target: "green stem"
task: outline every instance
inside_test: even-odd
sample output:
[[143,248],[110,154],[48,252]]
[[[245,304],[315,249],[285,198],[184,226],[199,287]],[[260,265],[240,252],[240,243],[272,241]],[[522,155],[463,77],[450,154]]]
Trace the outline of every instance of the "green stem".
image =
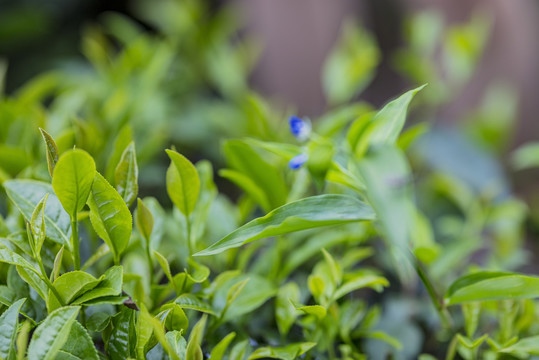
[[447,310],[440,300],[438,296],[432,283],[423,269],[421,265],[418,260],[415,260],[415,269],[418,275],[426,289],[436,310],[438,313],[443,324],[445,328],[450,329],[452,328],[452,320]]
[[150,251],[149,241],[147,241],[146,248],[146,255],[149,269],[150,283],[151,284],[153,284],[153,276],[154,278],[153,271],[153,264]]
[[44,282],[54,295],[62,307],[66,305],[61,296],[48,277],[43,265],[41,259],[36,259],[39,261],[37,261],[39,265],[41,273],[41,277]]
[[185,215],[186,223],[186,232],[188,249],[189,257],[191,257],[193,253],[191,241],[191,224],[190,220],[189,215]]
[[78,229],[78,225],[77,216],[75,213],[75,215],[71,217],[71,226],[72,232],[71,243],[74,268],[74,270],[80,270],[80,257],[79,248]]

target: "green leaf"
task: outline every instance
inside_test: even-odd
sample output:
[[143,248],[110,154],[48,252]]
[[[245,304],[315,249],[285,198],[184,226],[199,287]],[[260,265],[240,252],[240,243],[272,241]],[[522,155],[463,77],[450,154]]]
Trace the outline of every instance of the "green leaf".
[[287,198],[287,187],[282,175],[277,167],[267,162],[248,144],[240,140],[228,140],[225,144],[223,149],[229,166],[235,171],[226,173],[232,181],[233,181],[257,201],[263,201],[263,203],[259,203],[265,211],[269,211],[284,204]]
[[135,318],[135,311],[124,306],[119,313],[113,317],[111,325],[112,327],[109,338],[105,345],[105,349],[112,360],[122,360],[134,356],[136,341]]
[[34,241],[32,243],[35,255],[36,256],[40,256],[42,246],[44,242],[46,237],[45,216],[45,208],[47,199],[49,194],[46,194],[33,211],[31,219],[31,227]]
[[91,338],[86,329],[77,321],[75,321],[72,326],[69,335],[69,340],[63,345],[55,359],[58,360],[74,360],[78,359],[83,360],[98,360],[99,358],[97,351]]
[[50,275],[50,281],[53,282],[56,280],[59,275],[61,269],[63,256],[64,249],[64,245],[62,245],[62,246],[56,255],[55,258],[52,271]]
[[28,350],[28,359],[34,359],[51,360],[55,359],[63,345],[65,344],[69,337],[72,326],[79,312],[80,307],[67,306],[58,309],[49,314],[45,320],[38,326],[32,337]]
[[151,323],[144,321],[144,315],[139,313],[136,324],[136,352],[137,360],[142,360],[146,359],[146,347],[152,337],[153,331],[153,327]]
[[291,302],[295,309],[303,312],[304,313],[308,315],[312,315],[321,320],[322,319],[326,317],[327,311],[323,306],[317,305],[304,305],[296,304],[295,302]]
[[45,208],[44,215],[46,232],[48,238],[62,245],[69,245],[69,241],[71,234],[71,224],[69,215],[66,213],[50,184],[44,182],[31,180],[9,180],[2,183],[9,197],[23,215],[26,221],[31,222],[32,215],[35,208],[47,193],[49,194]]
[[117,191],[122,197],[127,205],[128,207],[136,199],[138,192],[138,167],[136,157],[135,145],[132,141],[125,149],[115,170],[115,182]]
[[283,347],[267,347],[259,348],[248,357],[248,360],[253,360],[255,359],[268,358],[286,360],[293,360],[302,355],[308,351],[316,345],[316,343],[310,342],[305,342],[303,343],[296,343]]
[[48,288],[46,284],[43,280],[40,275],[33,271],[31,271],[25,268],[20,266],[16,266],[17,272],[22,279],[35,290],[44,301],[47,301],[48,297]]
[[204,337],[204,329],[206,325],[207,318],[204,314],[201,319],[197,323],[192,330],[190,334],[189,339],[187,346],[186,353],[186,359],[198,360],[202,360],[203,356],[202,351],[200,346]]
[[131,214],[126,204],[118,193],[106,180],[101,174],[96,173],[88,202],[90,209],[90,220],[96,232],[105,242],[112,251],[116,262],[119,262],[120,256],[127,246],[132,232],[132,219]]
[[201,300],[193,294],[183,294],[174,300],[174,302],[184,309],[190,309],[216,316],[216,314],[213,310],[210,305]]
[[96,174],[96,168],[94,160],[86,151],[75,149],[66,152],[60,157],[55,167],[53,175],[52,184],[55,193],[66,211],[72,218],[76,219],[77,213],[81,211],[86,203]]
[[123,270],[122,266],[114,266],[109,268],[101,278],[99,284],[92,289],[85,292],[73,300],[72,304],[81,305],[85,304],[85,305],[101,303],[110,303],[114,304],[121,299],[117,297],[122,293],[123,275]]
[[200,180],[195,167],[189,160],[182,155],[172,150],[166,150],[167,153],[171,160],[171,164],[167,171],[166,180],[167,178],[167,191],[171,200],[178,209],[187,217],[193,210],[197,201],[200,189]]
[[514,169],[521,170],[535,167],[539,166],[539,142],[533,142],[522,145],[514,151],[511,157],[511,161]]
[[187,343],[185,339],[181,334],[183,333],[179,331],[170,331],[165,334],[166,340],[170,346],[170,347],[178,357],[182,359],[186,359],[186,351]]
[[20,299],[11,305],[0,317],[0,359],[12,360],[15,359],[16,351],[14,346],[16,337],[19,320],[19,313],[23,304],[26,299]]
[[170,266],[167,259],[161,254],[155,250],[154,249],[154,254],[156,257],[168,280],[171,285],[174,283],[170,268]]
[[297,316],[295,306],[290,302],[298,302],[300,298],[300,291],[298,285],[294,282],[289,282],[280,287],[277,296],[275,303],[275,315],[279,333],[284,336],[287,335]]
[[342,297],[351,292],[365,287],[369,287],[381,292],[382,287],[386,287],[389,286],[389,282],[385,277],[363,272],[365,271],[359,271],[352,275],[348,274],[347,277],[351,277],[351,279],[346,281],[339,287],[337,289],[333,295],[332,299],[335,301]]
[[[81,271],[73,271],[60,275],[53,284],[55,288],[61,296],[65,304],[70,304],[78,297],[97,286],[102,281],[85,272]],[[49,289],[49,293],[47,307],[50,312],[60,307],[61,305]]]
[[414,97],[416,93],[423,89],[427,85],[424,85],[405,93],[398,98],[388,103],[377,113],[372,122],[373,130],[370,136],[370,141],[371,145],[375,146],[387,144],[395,144],[405,123],[408,106]]
[[499,352],[510,354],[520,358],[527,358],[531,355],[539,355],[539,336],[531,336],[533,337],[528,337],[520,339],[520,340],[511,346],[500,349]]
[[181,307],[177,304],[172,303],[163,305],[160,310],[161,310],[157,316],[165,326],[168,331],[172,331],[176,330],[186,334],[189,324],[187,317]]
[[375,218],[373,210],[367,205],[353,197],[342,195],[329,194],[306,198],[285,205],[274,210],[265,216],[251,221],[204,250],[194,255],[203,256],[217,254],[229,249],[263,238],[308,229],[331,225],[341,224],[365,220],[371,220]]
[[0,262],[2,262],[23,267],[39,275],[39,272],[34,265],[21,256],[17,254],[3,244],[0,243]]
[[59,153],[58,148],[52,136],[47,133],[43,128],[39,128],[40,131],[46,146],[46,157],[48,166],[49,174],[53,177],[53,172],[59,157]]
[[444,302],[448,305],[452,305],[465,302],[510,299],[535,298],[539,297],[539,277],[528,276],[515,273],[503,272],[483,271],[467,275],[456,280],[449,288],[445,296]]
[[235,338],[236,334],[235,332],[231,332],[216,345],[212,350],[210,354],[210,359],[215,360],[222,360],[223,357],[226,351],[230,344],[233,340]]
[[154,225],[154,219],[152,214],[150,210],[139,197],[137,200],[137,209],[135,215],[135,222],[138,229],[141,234],[146,242],[146,246],[150,247],[150,240]]
[[111,320],[111,316],[107,313],[99,311],[94,313],[87,319],[86,323],[86,327],[91,331],[97,332],[101,332],[107,327]]

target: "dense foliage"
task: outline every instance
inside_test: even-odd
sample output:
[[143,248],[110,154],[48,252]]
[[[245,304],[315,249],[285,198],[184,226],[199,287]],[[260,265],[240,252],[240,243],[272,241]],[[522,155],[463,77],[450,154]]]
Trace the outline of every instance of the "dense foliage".
[[[512,194],[506,178],[493,158],[506,148],[514,111],[514,95],[508,87],[493,83],[465,131],[468,137],[454,131],[429,130],[425,122],[405,124],[409,106],[417,105],[413,119],[428,119],[453,99],[472,74],[488,33],[489,21],[480,15],[467,24],[444,29],[436,14],[422,14],[410,21],[407,47],[394,56],[398,69],[418,85],[377,110],[365,102],[350,102],[370,84],[381,56],[372,36],[354,24],[346,23],[340,40],[326,62],[322,80],[331,109],[315,121],[281,113],[247,88],[246,78],[254,47],[233,41],[228,11],[210,17],[198,1],[166,1],[140,12],[161,31],[151,36],[129,20],[108,14],[105,31],[93,27],[85,36],[83,48],[92,66],[44,74],[13,95],[0,98],[0,305],[0,357],[8,359],[220,359],[297,358],[328,359],[443,358],[523,358],[539,354],[537,302],[539,278],[514,272],[527,261],[523,245],[526,206]],[[518,169],[537,164],[537,147],[531,144],[516,153],[514,162]],[[242,190],[238,199],[218,191],[215,179],[226,179]],[[227,165],[215,176],[213,166],[221,164],[220,146]],[[192,164],[193,157],[210,157]],[[444,62],[435,60],[440,48]]]

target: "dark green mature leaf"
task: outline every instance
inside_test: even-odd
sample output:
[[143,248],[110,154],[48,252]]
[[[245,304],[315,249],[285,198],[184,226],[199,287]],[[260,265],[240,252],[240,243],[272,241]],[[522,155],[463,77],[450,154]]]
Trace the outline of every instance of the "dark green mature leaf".
[[539,277],[528,276],[515,273],[501,272],[482,271],[475,273],[466,275],[456,280],[449,288],[445,296],[444,302],[448,305],[452,305],[472,301],[480,301],[510,299],[535,298],[539,297]]
[[14,345],[19,321],[19,313],[22,306],[26,299],[20,299],[12,304],[0,317],[0,359],[13,360],[16,356],[16,351]]
[[32,180],[9,180],[2,183],[9,197],[23,215],[26,221],[31,222],[32,215],[34,210],[43,197],[48,193],[47,203],[45,207],[44,217],[47,237],[52,240],[62,245],[66,244],[69,245],[69,240],[71,233],[71,228],[70,217],[65,211],[50,184],[44,182]]
[[137,196],[138,192],[138,167],[136,157],[135,145],[132,141],[124,151],[118,164],[115,170],[115,183],[117,191],[122,197],[128,206],[130,206]]
[[403,128],[405,123],[407,110],[409,105],[416,93],[423,89],[426,85],[421,86],[405,93],[398,98],[388,103],[377,113],[372,122],[373,129],[370,135],[370,144],[375,146],[388,144],[395,144],[399,135]]
[[62,154],[55,167],[53,175],[52,184],[55,193],[58,197],[64,208],[71,217],[76,219],[77,213],[81,211],[85,204],[90,193],[96,172],[96,168],[94,160],[86,151],[75,149]]
[[96,173],[88,201],[90,208],[90,220],[96,232],[105,242],[112,251],[117,263],[119,260],[120,256],[127,246],[131,235],[132,227],[132,216],[126,204],[118,193],[106,180],[101,174]]
[[371,220],[375,218],[373,210],[367,205],[355,198],[343,195],[327,194],[303,199],[287,204],[274,210],[265,216],[251,221],[204,250],[194,255],[203,256],[216,254],[262,238],[318,227],[348,223],[356,221]]
[[186,158],[182,155],[172,150],[166,150],[171,160],[171,164],[167,171],[167,190],[170,198],[176,207],[187,217],[194,209],[197,201],[200,189],[200,180],[195,166]]
[[259,348],[249,356],[248,360],[267,358],[286,360],[293,360],[302,355],[314,347],[317,343],[309,342],[302,343],[291,344],[287,346],[283,347],[267,347]]
[[28,358],[32,359],[55,360],[58,353],[69,337],[70,331],[81,307],[66,306],[58,309],[49,314],[45,320],[38,326],[32,337],[28,350]]
[[39,128],[40,131],[46,146],[46,155],[49,173],[52,177],[55,166],[58,161],[59,155],[58,148],[52,136],[47,133],[43,128]]
[[112,318],[112,327],[109,339],[106,343],[105,348],[107,352],[112,360],[122,360],[135,355],[136,340],[135,319],[135,311],[124,306],[121,311]]
[[75,321],[72,326],[69,335],[69,340],[62,347],[55,358],[57,360],[98,360],[99,358],[97,351],[91,338],[86,329],[77,321]]

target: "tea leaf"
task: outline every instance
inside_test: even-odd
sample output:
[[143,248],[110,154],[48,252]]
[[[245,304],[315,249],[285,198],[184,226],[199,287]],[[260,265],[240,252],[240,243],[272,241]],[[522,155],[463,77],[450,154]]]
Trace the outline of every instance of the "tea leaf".
[[374,146],[389,144],[395,144],[401,131],[404,126],[408,107],[416,93],[423,89],[427,85],[423,85],[415,89],[409,91],[384,106],[375,116],[372,122],[373,131],[370,135],[370,143]]
[[197,201],[200,189],[200,180],[195,166],[186,158],[182,155],[172,150],[166,150],[167,153],[171,160],[171,164],[168,169],[166,177],[167,181],[167,191],[171,200],[178,209],[187,217],[193,210]]
[[47,199],[49,194],[46,194],[33,211],[31,219],[31,225],[33,237],[34,241],[31,241],[34,250],[35,256],[40,256],[42,246],[44,242],[46,237],[45,216],[45,207]]
[[274,210],[265,216],[251,221],[194,256],[204,256],[216,254],[262,238],[308,229],[331,225],[341,224],[365,220],[371,220],[375,218],[373,210],[367,205],[353,197],[342,195],[329,194],[310,197],[287,204]]
[[115,182],[118,193],[121,195],[128,207],[136,199],[138,192],[138,167],[136,157],[135,145],[132,141],[125,149],[115,170]]
[[230,344],[233,340],[235,338],[236,334],[235,332],[231,332],[216,345],[215,346],[212,350],[210,354],[210,359],[215,360],[222,360],[223,357],[226,351]]
[[96,168],[94,160],[87,152],[78,149],[74,149],[63,154],[58,161],[53,174],[52,185],[55,193],[66,211],[72,218],[76,218],[77,213],[81,211],[86,203],[96,174]]
[[135,222],[137,227],[147,244],[149,246],[154,224],[154,219],[152,214],[150,210],[139,197],[137,200],[137,208],[135,216]]
[[51,360],[55,359],[63,345],[65,344],[69,337],[70,331],[81,307],[66,306],[58,309],[50,313],[44,321],[38,326],[33,335],[28,348],[28,358],[35,359]]
[[16,351],[14,346],[19,320],[19,313],[23,304],[27,300],[23,298],[16,301],[6,310],[3,313],[0,317],[0,358],[8,360],[15,359]]
[[282,335],[286,335],[295,321],[296,317],[296,310],[294,306],[291,302],[298,302],[300,297],[300,291],[298,285],[293,282],[289,282],[280,287],[277,296],[275,303],[275,315],[279,331]]
[[182,309],[179,305],[173,303],[163,305],[160,312],[157,316],[165,326],[168,331],[172,331],[176,330],[186,334],[189,324],[187,317]]
[[70,241],[71,229],[70,217],[65,211],[56,195],[51,185],[43,182],[32,180],[9,180],[2,183],[8,195],[11,200],[23,215],[26,221],[31,222],[32,215],[35,208],[47,193],[49,194],[44,212],[44,218],[47,237],[52,240],[62,245],[69,245]]
[[452,305],[472,301],[484,301],[493,300],[512,299],[535,298],[539,297],[539,277],[527,276],[515,273],[503,272],[482,271],[460,277],[448,289],[444,300],[445,304]]
[[[71,304],[72,301],[86,292],[94,288],[102,281],[85,272],[79,271],[73,271],[60,275],[53,284],[56,289],[61,296],[65,304]],[[55,296],[49,291],[48,301],[47,306],[50,312],[61,306]]]
[[248,357],[248,360],[267,358],[286,360],[293,360],[302,355],[314,347],[317,343],[309,342],[302,343],[291,344],[287,346],[283,347],[267,347],[259,348]]
[[72,326],[69,335],[69,341],[65,342],[65,343],[58,353],[55,359],[60,360],[74,360],[78,359],[83,360],[98,360],[99,358],[97,351],[91,338],[86,329],[77,321],[75,321]]
[[49,173],[52,178],[53,172],[59,157],[59,153],[58,148],[52,136],[47,133],[43,128],[39,128],[40,131],[46,146],[46,156],[48,167]]
[[204,302],[192,294],[183,294],[174,300],[174,302],[184,309],[190,309],[216,316],[216,313],[212,309],[209,304]]
[[124,201],[118,193],[105,179],[101,174],[96,173],[94,182],[91,188],[91,193],[88,202],[90,209],[90,220],[96,232],[105,242],[112,251],[116,262],[119,261],[120,256],[127,246],[131,235],[132,227],[132,219],[131,214]]
[[204,329],[206,325],[207,318],[204,314],[201,319],[197,323],[192,330],[190,334],[189,339],[187,346],[186,353],[186,359],[199,360],[203,360],[203,355],[200,346],[204,337]]

